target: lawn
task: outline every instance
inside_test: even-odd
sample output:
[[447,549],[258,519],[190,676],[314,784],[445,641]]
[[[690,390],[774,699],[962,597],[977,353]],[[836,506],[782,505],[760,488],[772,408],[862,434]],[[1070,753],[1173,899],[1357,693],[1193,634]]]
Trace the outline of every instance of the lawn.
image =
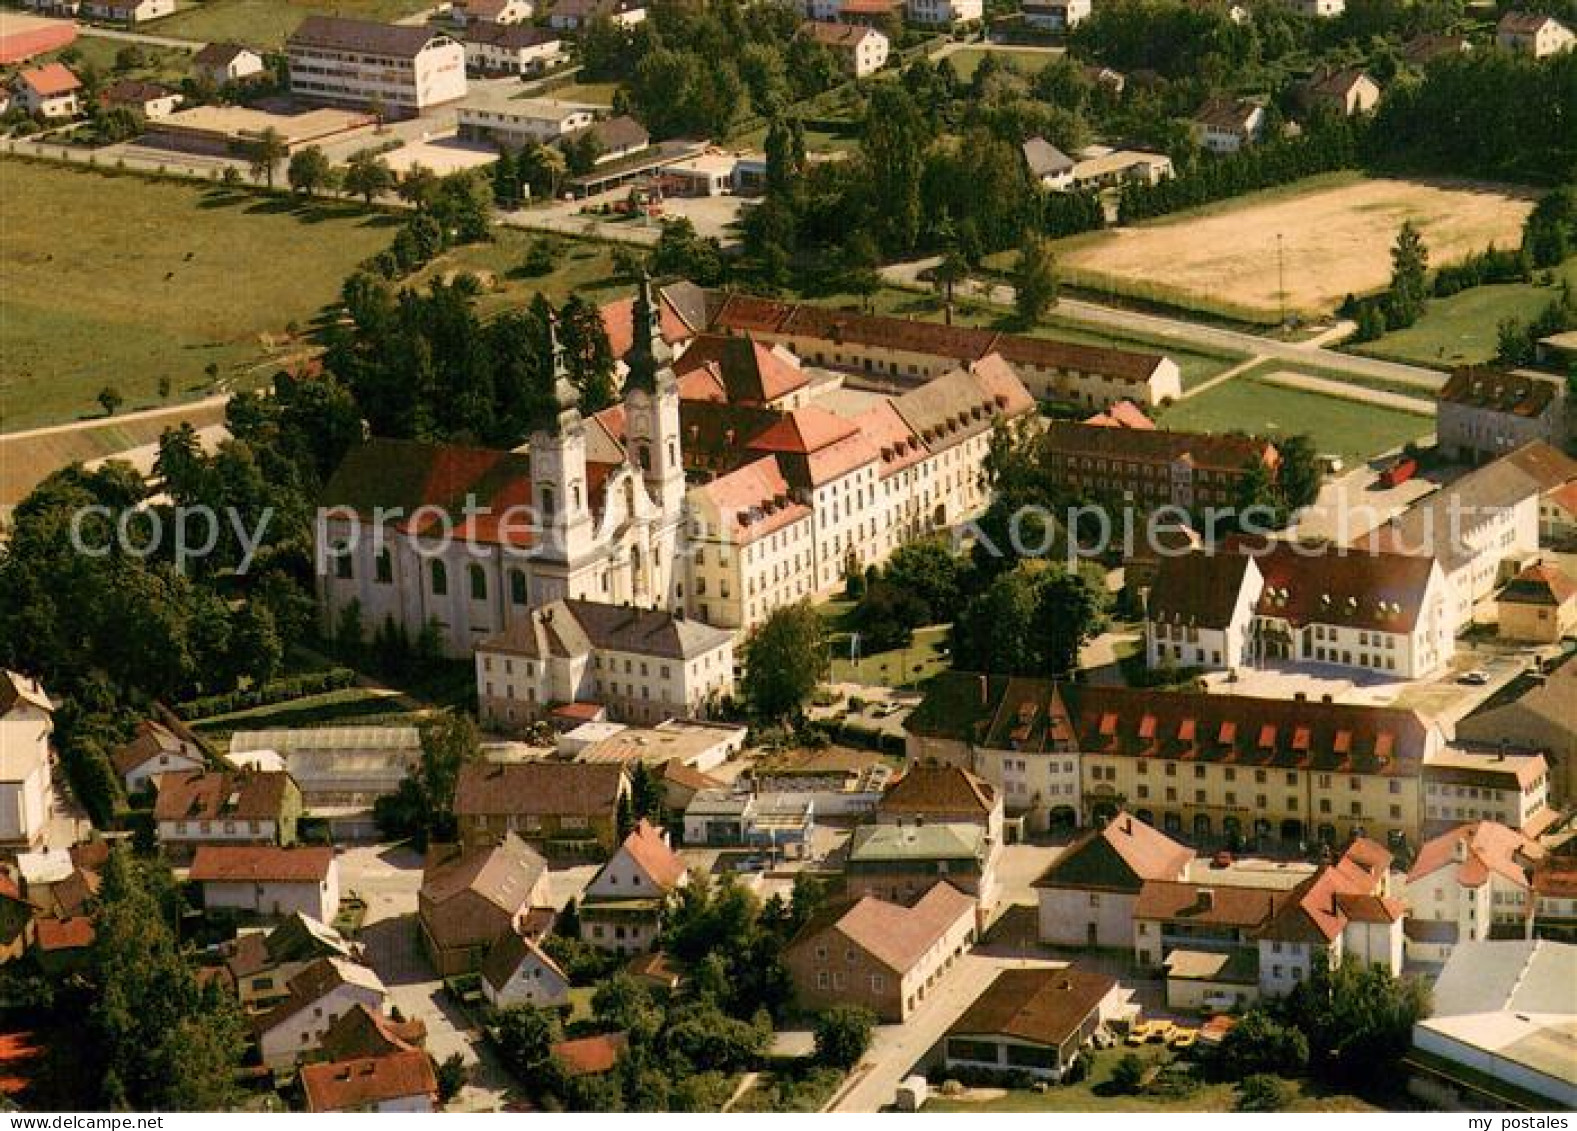
[[[1497,354],[1497,327],[1501,320],[1512,317],[1528,321],[1535,317],[1557,296],[1555,287],[1516,283],[1475,287],[1446,298],[1431,299],[1423,317],[1412,327],[1386,334],[1376,341],[1351,347],[1351,352],[1400,361],[1434,365],[1474,364],[1491,360]],[[1577,258],[1569,259],[1556,274],[1577,286]]]
[[[1045,1091],[982,1089],[978,1094],[954,1099],[935,1095],[923,1107],[925,1113],[984,1113],[1073,1112],[1134,1113],[1191,1112],[1230,1112],[1236,1108],[1236,1087],[1230,1083],[1202,1083],[1182,1093],[1126,1095],[1113,1093],[1110,1082],[1114,1067],[1125,1053],[1135,1053],[1144,1059],[1166,1064],[1173,1055],[1159,1046],[1144,1046],[1137,1050],[1122,1048],[1093,1053],[1091,1074],[1083,1081],[1065,1086],[1053,1086]],[[1294,1097],[1287,1111],[1298,1112],[1374,1112],[1379,1110],[1354,1096],[1326,1093],[1305,1080],[1289,1081]]]
[[564,86],[553,88],[547,96],[557,100],[588,103],[604,106],[611,106],[616,92],[620,84],[616,82],[601,82],[583,83],[575,82]]
[[[564,236],[546,236],[510,228],[498,228],[492,242],[461,247],[444,254],[412,279],[415,284],[461,272],[474,273],[484,281],[484,291],[477,304],[484,315],[522,306],[540,291],[555,303],[561,303],[573,292],[596,304],[628,296],[632,285],[615,279],[610,244]],[[560,255],[554,272],[543,276],[526,276],[519,269],[531,244],[543,238],[559,245]]]
[[[142,44],[132,45],[123,41],[93,36],[81,36],[68,47],[43,57],[39,61],[56,61],[65,55],[79,67],[94,71],[107,82],[120,79],[133,79],[177,85],[190,73],[191,51],[182,48],[151,46]],[[122,70],[116,67],[118,56],[129,49],[141,56],[139,65]]]
[[[124,397],[124,411],[155,406],[159,377],[170,377],[175,400],[266,380],[281,357],[302,347],[287,337],[290,323],[305,327],[336,295],[358,262],[387,245],[398,219],[343,206],[312,206],[193,185],[6,159],[0,162],[0,295],[6,315],[0,321],[0,420],[7,431],[60,422],[99,413],[94,401],[100,389],[114,385]],[[205,373],[215,365],[218,387]]]
[[1238,430],[1273,438],[1280,435],[1310,433],[1319,452],[1340,453],[1349,464],[1369,458],[1432,432],[1431,417],[1265,383],[1248,377],[1238,377],[1225,382],[1197,396],[1180,401],[1161,413],[1159,423],[1166,428],[1179,431],[1224,432]]
[[429,0],[198,0],[191,2],[182,1],[175,14],[148,26],[149,33],[206,42],[231,41],[276,50],[307,15],[318,13],[388,22],[393,22],[430,8]]
[[946,57],[961,82],[969,83],[983,59],[988,55],[995,56],[999,62],[1008,63],[1026,75],[1032,75],[1043,69],[1058,56],[1049,52],[1004,49],[996,50],[969,47],[954,52]]
[[244,730],[361,725],[414,725],[420,715],[402,706],[395,691],[362,687],[351,687],[195,721],[192,725],[204,738],[226,744],[232,732]]
[[851,636],[847,633],[835,633],[830,638],[832,650],[830,681],[892,687],[910,685],[929,678],[948,668],[948,657],[942,650],[947,644],[949,625],[937,625],[917,629],[908,648],[870,654],[858,653],[858,659],[851,659]]

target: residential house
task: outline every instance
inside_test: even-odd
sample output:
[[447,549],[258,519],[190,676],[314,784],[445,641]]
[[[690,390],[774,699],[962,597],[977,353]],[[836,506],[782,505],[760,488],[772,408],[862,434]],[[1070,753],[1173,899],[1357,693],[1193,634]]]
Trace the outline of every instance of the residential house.
[[463,766],[457,786],[455,808],[462,843],[468,848],[488,847],[510,832],[550,856],[611,854],[617,847],[617,814],[619,799],[629,793],[629,783],[622,764],[534,761],[504,764],[485,762]]
[[569,1004],[570,978],[537,943],[514,932],[507,932],[500,936],[488,953],[480,968],[482,995],[493,1008],[501,1009],[519,1005],[531,1005],[555,1008]]
[[1435,1110],[1569,1111],[1577,1107],[1577,1080],[1573,1077],[1570,1043],[1577,1016],[1571,988],[1577,984],[1577,946],[1544,940],[1509,940],[1465,943],[1454,952],[1432,988],[1432,1012],[1414,1024],[1412,1046],[1402,1065],[1411,1073],[1407,1088]]
[[76,75],[63,64],[56,62],[21,71],[14,86],[15,104],[31,117],[47,120],[76,117],[82,110],[80,94],[82,86]]
[[571,131],[558,138],[555,143],[561,149],[588,136],[592,141],[593,168],[623,159],[647,150],[651,143],[650,134],[640,122],[630,115],[618,115],[598,119],[587,125]]
[[797,999],[802,1007],[813,1012],[839,1005],[863,1005],[885,1022],[903,1022],[927,999],[941,977],[976,939],[976,899],[945,882],[935,884],[911,907],[867,895],[854,902],[829,907],[812,917],[785,948],[783,957],[795,985]]
[[820,22],[810,21],[801,26],[800,34],[825,48],[837,58],[845,71],[857,78],[867,77],[884,67],[889,55],[890,41],[886,35],[869,26],[837,22]]
[[264,1013],[255,1016],[252,1022],[264,1065],[276,1072],[287,1071],[318,1050],[334,1022],[358,1005],[382,1013],[388,996],[384,984],[371,968],[340,958],[318,958],[290,978],[286,986],[289,995]]
[[1535,937],[1570,942],[1577,940],[1577,870],[1567,858],[1549,855],[1541,865],[1535,867],[1532,878],[1534,905],[1533,929]]
[[298,911],[270,930],[243,930],[223,952],[224,965],[243,1009],[250,1012],[268,1009],[289,994],[288,984],[291,978],[318,959],[333,958],[356,961],[357,950],[329,925]]
[[286,41],[291,93],[306,100],[378,109],[384,114],[400,117],[413,116],[430,107],[456,101],[466,95],[465,51],[459,42],[422,24],[398,25],[320,15],[308,15]]
[[1548,791],[1558,798],[1577,798],[1577,660],[1568,659],[1547,673],[1529,673],[1456,723],[1456,742],[1497,753],[1540,753],[1547,761],[1551,780]]
[[42,841],[51,813],[51,736],[53,732],[54,705],[40,682],[13,671],[0,669],[0,844],[31,849]]
[[526,931],[528,912],[547,901],[549,879],[546,860],[513,834],[505,834],[500,842],[463,851],[446,848],[431,850],[418,895],[418,922],[423,945],[439,974],[445,977],[478,969],[501,937]]
[[881,824],[919,826],[935,823],[975,824],[981,828],[993,850],[1004,844],[1004,808],[1002,796],[992,784],[966,769],[950,765],[921,763],[911,766],[898,778],[888,784],[875,808],[875,820]]
[[80,915],[67,918],[40,917],[35,921],[34,944],[39,965],[43,972],[53,978],[60,978],[70,974],[81,973],[87,969],[96,935],[95,923],[89,915]]
[[153,789],[159,775],[169,773],[189,773],[202,770],[206,764],[206,755],[196,736],[177,720],[144,719],[138,723],[133,739],[112,751],[111,760],[129,795]]
[[1138,150],[1091,144],[1079,150],[1065,191],[1095,192],[1120,187],[1129,182],[1152,186],[1172,176],[1174,171],[1171,159],[1165,154],[1147,150]]
[[506,726],[537,721],[551,704],[588,701],[603,704],[615,721],[658,722],[674,717],[706,717],[734,692],[734,638],[730,632],[663,611],[588,601],[558,601],[520,613],[503,632],[483,639],[477,645],[475,660],[478,695],[483,719]]
[[564,58],[563,36],[556,32],[522,23],[473,22],[467,26],[462,36],[467,66],[471,71],[487,75],[504,74],[527,76],[540,74]]
[[616,26],[628,28],[646,20],[648,14],[643,0],[555,0],[549,13],[549,26],[555,30],[564,31],[580,31],[595,18],[603,16]]
[[1215,670],[1266,667],[1288,663],[1332,664],[1403,679],[1420,679],[1439,671],[1455,653],[1456,603],[1440,564],[1426,555],[1373,551],[1334,543],[1232,542],[1223,549],[1162,559],[1149,595],[1146,612],[1146,658],[1149,666],[1201,667]]
[[1183,881],[1195,852],[1127,813],[1121,813],[1068,846],[1034,883],[1037,898],[1040,941],[1052,946],[1126,948],[1132,945],[1134,907],[1147,881]]
[[226,42],[214,42],[206,45],[192,56],[192,68],[198,78],[219,87],[256,79],[265,75],[266,67],[261,53],[244,45]]
[[1473,749],[1455,745],[1438,748],[1427,755],[1423,769],[1425,833],[1426,837],[1468,821],[1493,821],[1535,837],[1549,828],[1556,814],[1550,805],[1550,772],[1545,756],[1538,753],[1514,753],[1499,749]]
[[1092,8],[1091,0],[1030,0],[1022,5],[1023,20],[1026,25],[1040,31],[1059,33],[1070,31],[1090,16]]
[[666,835],[643,817],[586,888],[578,907],[580,938],[596,947],[624,955],[648,951],[656,941],[670,896],[689,879],[684,860],[669,846]]
[[331,921],[338,912],[340,897],[339,870],[333,847],[300,847],[284,848],[267,845],[202,845],[197,848],[188,879],[202,888],[204,908],[210,911],[227,908],[269,918],[301,914],[321,922]]
[[976,896],[983,920],[988,917],[997,900],[996,867],[999,854],[983,825],[972,823],[929,823],[921,825],[878,824],[857,826],[850,841],[845,864],[845,886],[850,895],[874,895],[887,900],[909,903],[940,881]]
[[1207,102],[1193,118],[1195,133],[1200,145],[1210,152],[1220,154],[1235,153],[1244,146],[1255,144],[1263,138],[1266,121],[1266,112],[1263,106],[1243,100],[1216,98]]
[[766,848],[774,851],[796,845],[808,845],[814,829],[815,800],[798,793],[759,794],[724,788],[712,788],[696,792],[684,811],[684,841],[686,845],[746,845]]
[[1525,938],[1530,933],[1534,911],[1531,873],[1544,854],[1539,845],[1516,830],[1488,820],[1461,825],[1423,844],[1407,876],[1406,895],[1409,906],[1407,952],[1410,960],[1443,963],[1458,944],[1497,938]]
[[[1060,192],[1072,187],[1074,160],[1040,136],[1036,136],[1025,141],[1021,147],[1030,177],[1044,188]],[[1025,19],[1030,20],[1030,12],[1026,10]]]
[[0,873],[0,966],[22,957],[36,942],[37,930],[35,921],[38,909],[23,897],[17,881],[8,875]]
[[39,849],[16,852],[16,868],[24,897],[44,915],[62,920],[85,916],[91,911],[102,884],[102,870],[108,859],[108,847],[105,841],[87,841],[67,849]]
[[1458,368],[1436,393],[1438,446],[1446,457],[1478,464],[1498,458],[1532,441],[1559,444],[1565,428],[1566,400],[1563,387],[1557,379],[1477,367]]
[[547,143],[591,125],[599,108],[590,104],[543,98],[510,98],[512,92],[491,87],[484,87],[470,93],[457,109],[460,138],[465,140],[489,143],[515,151],[530,143]]
[[1053,483],[1151,511],[1166,504],[1190,512],[1206,508],[1224,510],[1238,506],[1242,481],[1254,469],[1274,477],[1280,465],[1280,454],[1271,442],[1242,435],[1116,429],[1070,421],[1049,421],[1042,440],[1046,466]]
[[183,97],[179,92],[163,85],[123,78],[101,88],[96,96],[99,107],[106,109],[124,108],[132,111],[144,119],[160,118],[173,113],[182,103]]
[[1515,54],[1529,55],[1535,58],[1544,58],[1572,50],[1577,36],[1567,25],[1549,15],[1522,11],[1509,11],[1502,15],[1496,26],[1496,42],[1498,46]]
[[1093,1043],[1097,1031],[1107,1022],[1127,1013],[1131,992],[1107,975],[1072,967],[1057,968],[1004,969],[949,1028],[944,1039],[943,1064],[947,1070],[965,1069],[1027,1074],[1041,1080],[1060,1081]]
[[303,1065],[299,1074],[307,1111],[314,1113],[334,1112],[427,1113],[439,1110],[437,1081],[430,1056],[420,1048],[408,1048],[376,1056],[336,1060]]
[[83,0],[81,7],[82,14],[97,20],[133,26],[173,14],[176,10],[176,0]]
[[303,809],[300,790],[287,772],[193,771],[161,775],[157,780],[158,795],[152,811],[161,845],[178,858],[186,858],[201,845],[276,845],[287,847],[295,843],[297,821]]
[[905,0],[904,8],[908,21],[927,27],[950,27],[965,23],[981,22],[984,12],[984,0]]
[[1302,90],[1302,100],[1310,109],[1322,108],[1344,117],[1350,117],[1371,112],[1378,104],[1381,93],[1380,85],[1366,72],[1360,68],[1346,68],[1332,71],[1310,80]]
[[1557,565],[1541,563],[1527,568],[1508,581],[1496,596],[1499,636],[1503,639],[1538,644],[1554,644],[1577,629],[1577,585]]
[[468,29],[480,26],[514,26],[524,24],[533,18],[535,6],[531,0],[460,0],[451,7],[451,17],[457,24]]

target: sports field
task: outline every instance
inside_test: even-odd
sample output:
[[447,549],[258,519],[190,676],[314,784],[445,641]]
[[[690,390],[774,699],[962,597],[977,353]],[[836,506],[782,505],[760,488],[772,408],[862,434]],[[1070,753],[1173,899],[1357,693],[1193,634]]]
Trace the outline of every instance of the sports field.
[[149,33],[206,42],[231,41],[273,50],[278,48],[308,14],[327,14],[392,23],[434,6],[426,0],[182,0],[175,14],[149,25]]
[[295,347],[285,333],[293,321],[304,332],[358,263],[390,242],[398,218],[365,214],[350,206],[315,206],[187,184],[7,159],[0,162],[0,430],[8,432],[100,414],[94,398],[108,385],[121,392],[124,412],[157,405],[159,378],[169,377],[172,400],[188,399],[270,377],[273,359]]
[[1505,186],[1459,181],[1411,181],[1338,174],[1239,198],[1131,228],[1121,228],[1061,241],[1059,256],[1067,282],[1256,321],[1277,321],[1283,278],[1288,311],[1318,316],[1332,311],[1347,294],[1363,294],[1386,286],[1391,272],[1390,250],[1400,225],[1409,218],[1419,226],[1435,267],[1494,244],[1504,247],[1516,244],[1534,194]]

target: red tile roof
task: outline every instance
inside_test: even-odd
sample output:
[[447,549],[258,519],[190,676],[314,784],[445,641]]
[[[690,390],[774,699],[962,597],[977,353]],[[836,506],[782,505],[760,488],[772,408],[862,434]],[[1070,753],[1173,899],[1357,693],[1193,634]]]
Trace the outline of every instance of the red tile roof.
[[1493,874],[1518,887],[1526,889],[1529,885],[1528,871],[1544,855],[1539,845],[1517,831],[1491,821],[1480,821],[1461,825],[1423,844],[1408,875],[1410,883],[1448,868],[1455,868],[1454,877],[1459,886],[1480,887]]
[[668,844],[662,833],[643,817],[624,841],[621,847],[661,889],[668,890],[677,885],[687,872],[685,862]]
[[213,846],[205,845],[198,848],[188,877],[194,882],[254,882],[321,883],[326,880],[335,858],[335,850],[330,847]]
[[191,771],[160,775],[154,810],[155,819],[160,821],[277,820],[281,815],[287,790],[292,783],[288,773],[244,771],[226,772]]
[[1497,599],[1503,602],[1559,607],[1577,598],[1577,584],[1556,565],[1540,563],[1523,570],[1505,585]]
[[[681,396],[685,395],[684,378],[699,371],[710,374],[724,391],[723,399],[736,404],[764,405],[806,386],[809,380],[787,351],[753,340],[750,336],[738,337],[707,333],[696,336],[674,367],[681,380]],[[709,396],[686,399],[715,399]]]
[[552,1056],[559,1061],[565,1073],[570,1076],[579,1076],[600,1074],[611,1070],[619,1057],[628,1046],[628,1037],[622,1033],[613,1033],[560,1042],[553,1045],[551,1049]]
[[1475,367],[1457,369],[1437,394],[1437,401],[1524,417],[1541,416],[1558,395],[1559,387],[1557,381]]
[[1047,424],[1042,444],[1047,452],[1062,460],[1091,458],[1143,463],[1163,463],[1186,462],[1197,468],[1227,472],[1243,472],[1251,463],[1260,462],[1273,469],[1280,463],[1278,450],[1267,441],[1242,435],[1181,432],[1154,430],[1115,429],[1069,421],[1052,421]]
[[810,920],[796,936],[790,947],[812,945],[814,938],[830,930],[866,952],[900,976],[912,969],[943,935],[962,919],[974,917],[976,900],[943,881],[935,884],[910,908],[867,895],[851,905],[830,908]]
[[38,947],[45,952],[87,948],[93,944],[96,934],[92,919],[86,916],[77,916],[68,919],[40,918],[36,924],[36,938]]
[[1129,400],[1123,399],[1118,401],[1105,411],[1095,414],[1082,423],[1089,425],[1149,431],[1155,429],[1155,424],[1139,407]]
[[991,784],[969,771],[955,766],[933,765],[915,765],[886,789],[876,808],[879,814],[950,814],[971,813],[983,820],[993,812],[998,802],[997,791]]
[[380,1056],[305,1065],[299,1072],[309,1112],[355,1111],[385,1102],[416,1097],[426,1097],[434,1103],[437,1098],[437,1082],[430,1058],[423,1050],[411,1049]]
[[81,88],[81,83],[72,71],[62,63],[54,62],[43,66],[22,71],[19,77],[21,81],[40,97],[53,97],[66,94]]
[[710,481],[698,489],[718,508],[721,523],[727,524],[727,530],[720,532],[730,541],[736,543],[752,542],[811,516],[811,508],[797,500],[775,456],[766,456]]

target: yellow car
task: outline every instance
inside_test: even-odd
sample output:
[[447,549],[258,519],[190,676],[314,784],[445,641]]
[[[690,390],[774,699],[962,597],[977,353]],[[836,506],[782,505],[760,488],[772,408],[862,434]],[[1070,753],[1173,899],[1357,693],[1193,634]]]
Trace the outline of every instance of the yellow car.
[[1144,1044],[1148,1039],[1151,1026],[1145,1022],[1136,1022],[1131,1027],[1125,1039],[1125,1044],[1131,1046],[1138,1046]]
[[1176,1027],[1173,1033],[1170,1045],[1174,1050],[1183,1051],[1190,1049],[1195,1046],[1198,1038],[1198,1030],[1190,1028]]
[[1168,1043],[1172,1037],[1176,1027],[1172,1022],[1163,1020],[1151,1023],[1147,1039],[1151,1043]]

